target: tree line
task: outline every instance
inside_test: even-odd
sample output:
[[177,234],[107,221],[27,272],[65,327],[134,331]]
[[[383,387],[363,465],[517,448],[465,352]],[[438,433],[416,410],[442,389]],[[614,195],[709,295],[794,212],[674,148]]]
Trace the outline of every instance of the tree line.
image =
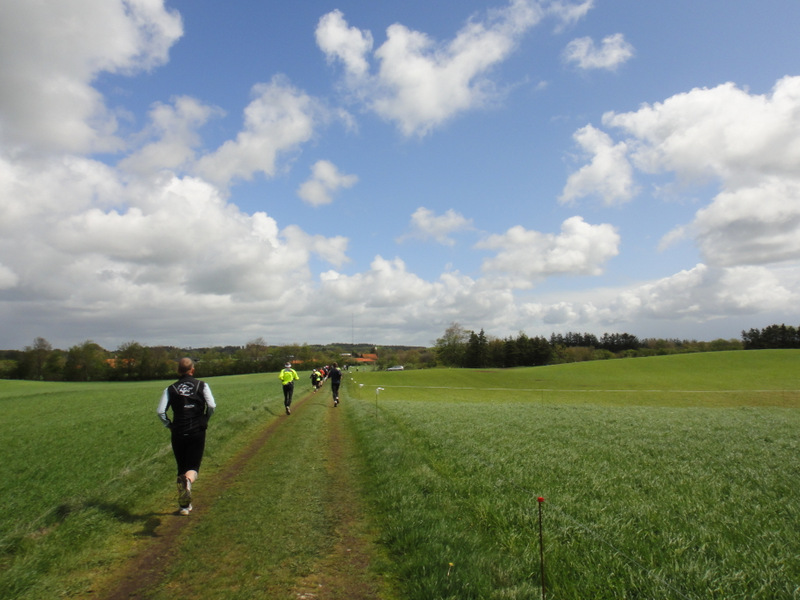
[[[109,351],[92,341],[88,340],[64,350],[54,348],[45,338],[38,337],[21,351],[11,350],[0,351],[0,378],[52,381],[116,381],[170,379],[175,377],[177,360],[187,355],[197,362],[198,374],[204,377],[279,371],[288,360],[303,369],[316,368],[336,361],[342,364],[349,360],[354,363],[364,353],[376,354],[376,347],[367,345],[340,345],[318,346],[301,345],[269,346],[261,337],[251,341],[244,346],[233,346],[202,348],[182,348],[170,346],[147,347],[133,341],[125,343],[115,350]],[[382,352],[377,364],[382,367],[384,362],[394,360],[406,347],[391,347]]]
[[680,353],[731,350],[742,350],[745,346],[741,341],[720,339],[709,342],[690,340],[648,338],[643,340],[629,333],[604,333],[599,339],[595,334],[570,332],[563,334],[551,334],[549,339],[541,336],[529,337],[522,331],[515,337],[498,338],[489,336],[482,329],[478,332],[466,329],[454,321],[437,340],[434,349],[438,365],[453,367],[480,368],[505,368],[521,366],[536,366],[561,363],[616,358],[649,356]]
[[741,331],[741,339],[719,339],[709,342],[690,340],[649,338],[641,339],[629,333],[605,333],[599,337],[590,333],[552,333],[549,338],[539,336],[531,337],[522,332],[515,336],[500,338],[469,330],[454,321],[431,348],[410,346],[384,346],[379,349],[369,344],[292,345],[270,346],[260,337],[243,345],[202,348],[182,348],[170,346],[145,347],[133,340],[110,352],[89,339],[66,350],[55,349],[46,339],[38,337],[22,350],[0,350],[0,378],[57,381],[114,381],[168,379],[174,377],[177,360],[190,355],[198,364],[198,373],[205,377],[263,372],[278,372],[287,361],[291,361],[301,369],[310,369],[334,362],[357,365],[356,359],[366,354],[378,356],[375,369],[404,364],[407,368],[457,367],[474,368],[508,368],[616,358],[649,356],[680,353],[747,349],[800,348],[800,328],[783,324]]
[[749,331],[742,331],[743,344],[745,349],[779,349],[800,348],[800,328],[783,324],[779,325],[774,324],[762,329],[751,328]]

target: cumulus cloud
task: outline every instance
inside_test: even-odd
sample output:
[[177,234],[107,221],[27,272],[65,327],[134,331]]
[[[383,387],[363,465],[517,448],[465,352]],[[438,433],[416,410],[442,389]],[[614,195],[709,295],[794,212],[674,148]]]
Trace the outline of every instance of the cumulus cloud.
[[603,38],[599,47],[595,43],[590,37],[584,37],[573,40],[566,47],[564,53],[564,59],[568,62],[576,64],[579,68],[584,70],[597,69],[614,70],[622,64],[628,61],[634,54],[633,46],[626,41],[620,32]]
[[268,323],[277,311],[288,318],[301,313],[314,293],[309,264],[314,256],[336,267],[347,262],[345,238],[310,235],[293,226],[281,229],[275,219],[264,212],[245,214],[226,200],[218,188],[198,178],[168,175],[124,184],[113,169],[86,159],[0,167],[0,191],[5,199],[7,189],[28,201],[24,203],[0,202],[0,257],[0,312],[7,323],[13,313],[16,329],[75,334],[73,343],[88,336],[85,331],[119,332],[119,323],[134,322],[142,336],[208,336],[209,327],[221,334]]
[[769,95],[752,94],[730,83],[711,88],[697,88],[685,93],[677,94],[660,103],[646,104],[635,112],[619,113],[609,112],[603,116],[603,125],[618,130],[630,138],[630,157],[636,167],[647,173],[673,172],[680,178],[689,182],[717,180],[727,187],[749,186],[768,175],[795,177],[800,159],[800,144],[797,140],[800,133],[800,76],[780,78]]
[[633,170],[627,158],[627,145],[623,141],[615,144],[609,135],[591,125],[587,125],[575,133],[573,137],[581,148],[588,154],[592,155],[591,162],[570,175],[559,199],[561,203],[569,204],[579,198],[587,196],[600,196],[606,205],[620,204],[631,200],[637,191],[633,178]]
[[[99,72],[131,73],[163,63],[169,46],[181,33],[179,16],[166,12],[160,2],[65,2],[42,13],[33,3],[4,6],[0,28],[13,34],[0,36],[0,45],[19,40],[19,49],[29,48],[31,86],[27,88],[29,106],[19,106],[13,65],[0,64],[0,142],[0,314],[5,323],[15,322],[15,330],[74,337],[71,343],[99,333],[112,339],[122,323],[136,323],[138,334],[152,342],[176,335],[187,343],[199,336],[204,344],[219,342],[206,337],[210,328],[218,332],[263,328],[277,314],[300,314],[315,296],[309,264],[315,257],[337,268],[347,263],[347,238],[308,234],[295,225],[282,227],[266,212],[245,213],[228,200],[228,184],[259,172],[272,177],[280,167],[280,162],[312,137],[315,126],[324,116],[317,102],[281,77],[253,87],[253,101],[245,108],[242,132],[205,155],[198,130],[222,110],[185,95],[152,105],[145,130],[125,140],[115,138],[115,124],[100,94],[89,84]],[[115,166],[88,157],[89,152],[126,146],[128,153]],[[54,68],[59,73],[59,106],[44,93]],[[27,120],[21,109],[42,112]],[[350,176],[340,176],[338,186],[352,183]],[[93,102],[74,102],[72,92]],[[77,24],[74,31],[62,26],[67,22]],[[39,57],[37,49],[54,53]],[[60,65],[38,64],[52,59]]]
[[599,275],[603,270],[604,265],[619,252],[620,237],[615,228],[609,224],[591,225],[576,215],[563,222],[560,234],[556,235],[527,230],[521,226],[512,227],[504,234],[490,236],[476,245],[480,249],[498,250],[497,256],[484,260],[483,271],[491,276],[508,276],[516,287],[524,288],[532,286],[534,282],[548,276],[559,275]]
[[200,158],[194,168],[195,172],[207,180],[221,186],[227,186],[234,179],[249,179],[257,172],[272,177],[276,172],[279,156],[295,151],[301,144],[310,140],[314,132],[314,126],[323,111],[315,100],[290,84],[285,77],[275,76],[270,82],[255,85],[252,91],[254,98],[244,111],[244,127],[234,140],[228,140],[216,150]]
[[616,319],[642,317],[662,319],[679,319],[690,317],[700,320],[706,320],[734,314],[751,314],[764,311],[784,309],[795,295],[783,286],[774,273],[767,269],[756,267],[737,267],[726,269],[714,268],[701,264],[652,283],[643,285],[623,293],[609,306]]
[[349,322],[353,312],[359,321],[371,323],[375,333],[397,330],[426,332],[433,338],[432,324],[445,326],[454,319],[464,323],[481,323],[487,326],[506,327],[509,321],[516,318],[511,290],[453,272],[444,273],[436,281],[427,281],[408,271],[403,260],[396,258],[389,260],[377,255],[367,271],[349,276],[332,270],[321,274],[320,299],[325,299],[320,311],[329,322],[332,313]]
[[725,266],[755,264],[768,264],[797,259],[800,255],[800,178],[793,180],[769,177],[756,186],[726,191],[717,195],[709,206],[698,211],[692,229],[703,254],[713,264]]
[[208,106],[191,97],[182,96],[174,98],[172,104],[155,103],[149,113],[150,124],[140,136],[146,142],[119,162],[118,166],[123,170],[142,176],[152,175],[164,170],[182,170],[192,165],[195,159],[197,150],[202,142],[197,130],[212,117],[223,114],[221,109]]
[[367,54],[373,49],[373,41],[372,34],[368,31],[362,31],[355,28],[349,27],[342,12],[337,9],[325,15],[319,20],[315,34],[318,46],[325,54],[330,63],[338,59],[344,64],[346,74],[356,82],[368,75],[369,65]]
[[334,164],[326,160],[320,160],[313,165],[311,178],[299,186],[297,194],[305,202],[313,206],[329,204],[333,201],[332,194],[341,189],[349,188],[355,185],[359,178],[355,175],[348,175],[340,173]]
[[[114,173],[102,168],[93,171],[91,163],[76,163],[70,172],[77,183],[75,190],[64,189],[65,178],[56,171],[27,183],[26,195],[31,198],[57,196],[48,175],[54,174],[62,197],[81,198],[86,191],[108,189],[120,194],[104,203],[93,203],[84,198],[84,206],[76,210],[75,205],[57,206],[44,204],[13,216],[19,232],[31,231],[36,225],[49,233],[46,237],[31,239],[25,234],[7,230],[3,245],[3,255],[12,257],[6,265],[20,273],[31,273],[30,262],[45,259],[47,280],[29,275],[21,277],[17,287],[21,289],[45,289],[54,295],[79,293],[69,289],[72,282],[81,282],[102,296],[111,282],[122,294],[143,286],[160,285],[164,292],[170,289],[191,293],[247,298],[273,298],[291,288],[293,275],[312,253],[341,265],[343,248],[342,240],[331,240],[327,248],[324,240],[280,231],[275,221],[264,212],[247,215],[225,201],[217,189],[201,179],[166,176],[152,183],[125,186],[113,181]],[[94,183],[87,180],[90,176],[113,179]],[[26,250],[25,254],[9,252],[15,245]]]
[[[449,43],[438,42],[422,32],[412,30],[400,24],[388,26],[386,41],[372,52],[373,40],[371,33],[350,27],[340,11],[334,11],[320,18],[316,32],[317,44],[330,61],[341,61],[345,71],[345,84],[352,93],[380,116],[395,123],[405,136],[423,136],[459,113],[483,106],[498,93],[488,74],[491,69],[506,59],[514,50],[523,34],[543,18],[544,12],[538,3],[522,0],[513,0],[506,7],[489,12],[484,20],[471,19]],[[378,62],[377,73],[370,73],[370,57]]]
[[[426,343],[452,320],[501,335],[544,324],[625,324],[637,319],[713,320],[727,315],[796,310],[799,231],[800,78],[786,77],[767,95],[754,95],[731,84],[680,94],[629,113],[607,113],[600,126],[588,125],[575,133],[575,141],[589,159],[568,181],[560,201],[571,202],[595,194],[608,206],[630,201],[638,190],[633,175],[672,173],[681,181],[719,182],[720,192],[664,240],[693,236],[706,262],[665,278],[619,290],[593,291],[591,296],[520,302],[518,294],[550,276],[600,274],[620,250],[620,235],[611,224],[591,225],[578,216],[564,221],[558,234],[532,231],[519,226],[485,238],[476,248],[487,253],[478,279],[451,270],[429,281],[408,270],[403,259],[376,257],[364,272],[347,273],[349,239],[310,234],[299,226],[282,224],[266,210],[247,213],[231,202],[231,186],[239,180],[283,174],[328,117],[321,103],[280,76],[253,87],[240,130],[214,149],[203,146],[202,128],[223,111],[196,98],[178,96],[152,104],[144,130],[125,139],[115,120],[120,113],[91,85],[101,73],[132,74],[163,64],[182,31],[181,18],[157,0],[65,0],[44,8],[33,2],[5,2],[0,9],[0,52],[9,59],[0,64],[0,315],[9,344],[24,344],[35,335],[55,336],[58,346],[90,338],[107,345],[131,339],[130,322],[142,343],[177,343],[199,346],[237,342],[269,333],[271,343],[299,341],[324,326],[324,337],[350,331],[351,318],[359,324],[359,337]],[[566,27],[587,13],[593,2],[514,2],[469,21],[452,39],[443,42],[398,24],[388,28],[385,42],[376,48],[371,33],[350,27],[338,10],[324,16],[317,29],[317,44],[330,59],[344,65],[346,89],[368,109],[396,124],[404,134],[421,136],[467,110],[479,108],[498,96],[491,73],[512,53],[524,33],[549,15]],[[472,229],[472,221],[452,209],[440,215],[422,206],[412,214],[408,235],[450,246],[456,233]],[[311,205],[323,204],[358,180],[321,160],[297,193]],[[329,265],[321,276],[311,270],[318,260]]]
[[327,237],[320,235],[310,235],[297,226],[292,225],[285,228],[282,233],[288,242],[288,246],[292,249],[292,262],[297,267],[305,266],[309,260],[312,254],[317,256],[335,267],[339,267],[351,261],[346,252],[349,241],[346,237],[341,236]]
[[523,303],[519,310],[530,318],[540,319],[549,326],[558,326],[562,328],[581,327],[590,324],[595,327],[602,326],[614,329],[624,329],[631,324],[658,321],[703,323],[738,315],[750,315],[787,312],[797,300],[797,281],[793,282],[791,288],[785,284],[779,272],[765,267],[714,268],[702,263],[664,278],[623,289],[594,290],[582,300],[578,294],[570,301],[561,300]]
[[420,207],[412,214],[409,234],[400,237],[398,241],[403,241],[410,238],[425,240],[431,239],[444,246],[453,246],[456,242],[449,236],[454,233],[473,229],[472,220],[465,217],[452,209],[447,210],[444,214],[438,216],[431,210],[424,207]]
[[0,5],[0,54],[5,58],[0,64],[0,142],[19,151],[53,151],[82,152],[119,150],[124,142],[116,136],[116,117],[91,83],[100,72],[129,74],[165,63],[170,46],[183,34],[181,19],[175,11],[167,10],[161,0],[64,0],[54,3],[28,2],[5,2]]
[[800,76],[781,78],[769,94],[753,94],[730,83],[711,88],[697,88],[629,113],[608,113],[603,116],[603,125],[622,133],[623,139],[615,143],[609,134],[588,126],[575,133],[576,140],[594,158],[570,177],[561,197],[562,202],[572,201],[597,189],[607,202],[630,200],[633,193],[634,166],[643,175],[670,173],[683,185],[717,183],[719,192],[697,211],[693,222],[679,225],[663,237],[662,248],[681,238],[692,237],[710,266],[762,265],[797,260],[800,254],[800,185],[800,143]]

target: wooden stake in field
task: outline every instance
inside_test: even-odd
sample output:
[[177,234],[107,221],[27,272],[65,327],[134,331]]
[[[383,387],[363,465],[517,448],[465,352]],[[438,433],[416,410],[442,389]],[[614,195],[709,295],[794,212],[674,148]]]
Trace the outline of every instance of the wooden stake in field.
[[544,561],[543,536],[543,523],[542,506],[544,502],[544,498],[540,496],[537,500],[538,500],[539,530],[540,552],[541,583],[542,596],[542,600],[546,600],[545,570]]

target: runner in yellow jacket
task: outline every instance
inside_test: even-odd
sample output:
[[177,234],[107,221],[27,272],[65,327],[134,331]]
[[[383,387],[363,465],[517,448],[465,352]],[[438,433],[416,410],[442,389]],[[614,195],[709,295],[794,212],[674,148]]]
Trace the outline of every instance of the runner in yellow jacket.
[[287,362],[279,374],[279,378],[282,384],[283,389],[285,410],[287,415],[291,415],[290,406],[292,401],[294,385],[294,381],[299,379],[297,372],[291,367],[291,363]]

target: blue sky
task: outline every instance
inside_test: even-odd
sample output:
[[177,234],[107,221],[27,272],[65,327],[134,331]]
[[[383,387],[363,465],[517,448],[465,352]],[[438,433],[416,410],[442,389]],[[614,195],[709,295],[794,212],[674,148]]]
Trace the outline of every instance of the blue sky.
[[620,0],[408,0],[404,2],[63,0],[0,5],[0,288],[1,348],[21,348],[40,335],[63,349],[89,339],[111,350],[128,341],[188,346],[241,345],[260,337],[270,344],[349,342],[432,345],[452,321],[495,337],[575,332],[627,332],[642,337],[701,339],[738,338],[741,330],[782,322],[799,324],[800,258],[800,4],[792,0],[657,3]]

